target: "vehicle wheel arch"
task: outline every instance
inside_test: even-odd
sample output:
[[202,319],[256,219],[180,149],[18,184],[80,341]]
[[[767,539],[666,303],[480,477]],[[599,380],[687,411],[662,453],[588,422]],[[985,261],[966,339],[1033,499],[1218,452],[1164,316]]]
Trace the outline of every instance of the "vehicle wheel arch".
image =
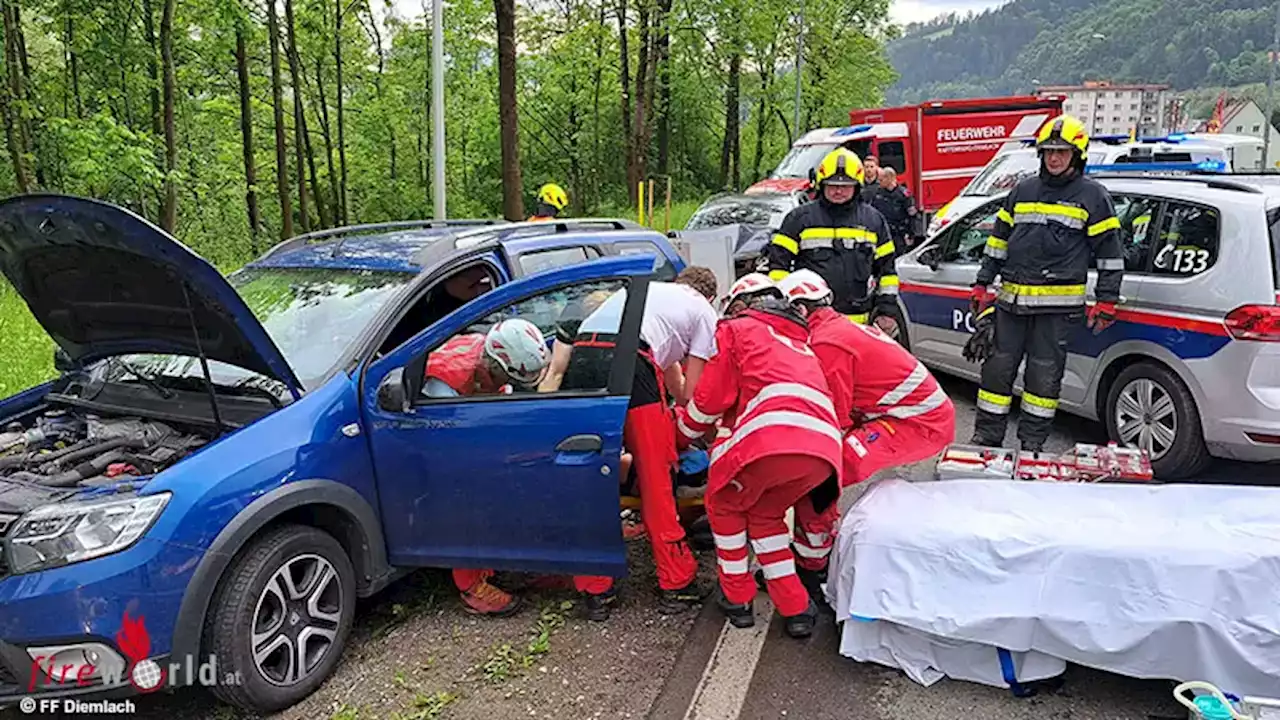
[[1114,380],[1127,368],[1142,361],[1161,366],[1177,377],[1191,393],[1199,409],[1205,407],[1205,394],[1193,374],[1187,372],[1186,363],[1164,347],[1153,343],[1129,341],[1117,344],[1109,348],[1100,358],[1099,371],[1095,373],[1090,390],[1091,406],[1099,420],[1105,419],[1107,398]]
[[170,656],[173,662],[183,662],[189,655],[199,664],[203,629],[216,589],[240,553],[256,538],[280,525],[297,524],[314,527],[333,536],[348,555],[356,574],[358,597],[365,597],[381,589],[393,576],[394,572],[387,560],[385,543],[379,519],[372,506],[353,489],[336,481],[321,479],[308,479],[288,483],[256,499],[233,518],[214,539],[199,562],[185,591],[175,623]]

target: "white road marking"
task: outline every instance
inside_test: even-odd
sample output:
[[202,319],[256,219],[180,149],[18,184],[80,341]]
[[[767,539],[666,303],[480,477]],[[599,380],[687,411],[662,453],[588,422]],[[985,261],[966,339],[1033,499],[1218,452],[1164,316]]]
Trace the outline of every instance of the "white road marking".
[[740,714],[768,632],[774,609],[767,595],[761,592],[754,601],[755,627],[745,629],[735,628],[726,620],[716,645],[692,698],[683,720],[736,720]]

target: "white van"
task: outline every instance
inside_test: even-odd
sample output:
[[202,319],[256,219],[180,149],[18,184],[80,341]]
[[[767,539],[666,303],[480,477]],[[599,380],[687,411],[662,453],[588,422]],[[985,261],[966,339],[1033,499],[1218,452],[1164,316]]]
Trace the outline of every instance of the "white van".
[[1259,172],[1269,167],[1275,167],[1280,158],[1280,137],[1274,137],[1270,151],[1271,162],[1265,162],[1263,155],[1264,144],[1261,138],[1246,135],[1213,133],[1184,133],[1170,136],[1188,142],[1200,143],[1222,147],[1226,150],[1232,172]]
[[[1129,141],[1127,136],[1105,136],[1092,139],[1088,149],[1087,168],[1124,164],[1140,165],[1161,164],[1201,165],[1208,170],[1232,172],[1232,149],[1225,143],[1200,142],[1200,136],[1173,136]],[[956,198],[935,213],[928,226],[926,236],[931,237],[955,218],[961,217],[993,196],[1005,193],[1020,181],[1038,171],[1039,161],[1035,150],[1029,142],[1025,146],[1002,149],[966,186]]]

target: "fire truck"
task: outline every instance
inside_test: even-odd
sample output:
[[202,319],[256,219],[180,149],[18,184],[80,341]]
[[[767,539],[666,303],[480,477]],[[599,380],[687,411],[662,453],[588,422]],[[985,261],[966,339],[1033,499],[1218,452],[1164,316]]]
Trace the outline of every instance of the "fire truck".
[[1061,114],[1065,96],[1055,95],[929,101],[911,106],[850,111],[849,127],[817,129],[804,135],[795,144],[769,177],[749,187],[746,194],[803,192],[809,188],[811,172],[828,152],[842,145],[863,157],[874,153],[881,165],[893,167],[923,213],[932,214],[956,196],[1002,147],[1031,139],[1046,120]]

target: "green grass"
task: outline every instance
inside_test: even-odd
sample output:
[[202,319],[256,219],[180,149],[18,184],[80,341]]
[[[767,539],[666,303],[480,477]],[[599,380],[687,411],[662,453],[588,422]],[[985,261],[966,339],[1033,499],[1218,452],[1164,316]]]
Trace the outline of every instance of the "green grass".
[[55,376],[53,365],[53,343],[31,314],[26,304],[8,282],[0,279],[0,397],[6,397],[39,384]]

